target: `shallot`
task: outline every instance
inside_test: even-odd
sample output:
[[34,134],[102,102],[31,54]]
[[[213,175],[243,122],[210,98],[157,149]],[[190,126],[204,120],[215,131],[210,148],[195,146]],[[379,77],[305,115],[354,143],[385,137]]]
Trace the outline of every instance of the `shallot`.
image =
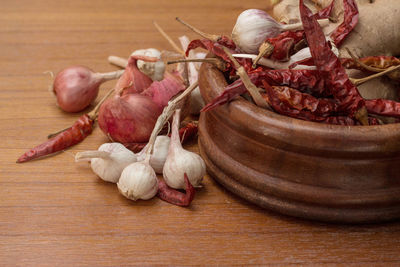
[[[182,79],[178,76],[174,74],[166,73],[164,78],[161,82],[155,81],[149,87],[144,89],[141,93],[131,93],[125,94],[125,88],[118,94],[114,97],[106,101],[101,107],[99,111],[98,122],[101,129],[111,140],[122,143],[140,143],[147,142],[158,117],[171,98],[181,91],[185,89]],[[134,81],[135,85],[141,84],[140,76],[134,76]],[[127,89],[139,90],[137,86],[133,87],[128,85]],[[124,79],[120,84],[125,84],[126,77],[122,76],[121,79]],[[131,61],[136,61],[136,57],[131,57]],[[131,66],[135,69],[135,64]]]
[[97,97],[99,90],[99,86],[106,81],[119,78],[124,71],[122,70],[105,73],[96,73],[84,66],[72,66],[63,70],[56,75],[53,85],[53,91],[56,96],[58,106],[63,110],[67,112],[77,112],[81,111],[91,104]]

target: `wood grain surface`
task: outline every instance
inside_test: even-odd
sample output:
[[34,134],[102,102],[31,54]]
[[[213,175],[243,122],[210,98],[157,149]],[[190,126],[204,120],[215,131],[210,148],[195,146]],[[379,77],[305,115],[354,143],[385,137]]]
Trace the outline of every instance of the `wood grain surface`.
[[[197,37],[173,19],[178,16],[208,32],[229,34],[237,15],[245,8],[266,8],[266,1],[110,1],[49,1],[3,1],[0,6],[0,155],[0,265],[10,266],[101,265],[227,265],[340,265],[345,266],[374,265],[391,266],[400,265],[400,226],[398,222],[373,225],[334,225],[305,221],[282,216],[258,208],[233,196],[207,176],[190,208],[175,207],[156,198],[149,201],[132,202],[121,196],[115,185],[103,182],[94,175],[86,164],[74,163],[73,155],[79,151],[94,149],[107,140],[98,128],[82,143],[56,156],[23,164],[16,164],[15,160],[26,150],[45,140],[47,134],[71,125],[80,114],[67,114],[58,109],[48,88],[52,81],[51,77],[43,72],[50,70],[56,72],[67,66],[80,63],[100,72],[115,70],[106,60],[109,55],[127,56],[135,49],[151,47],[170,50],[168,43],[153,28],[152,20],[156,20],[173,38],[186,34],[192,38]],[[108,82],[101,87],[101,96],[114,84]],[[188,148],[197,152],[197,144],[190,143]]]

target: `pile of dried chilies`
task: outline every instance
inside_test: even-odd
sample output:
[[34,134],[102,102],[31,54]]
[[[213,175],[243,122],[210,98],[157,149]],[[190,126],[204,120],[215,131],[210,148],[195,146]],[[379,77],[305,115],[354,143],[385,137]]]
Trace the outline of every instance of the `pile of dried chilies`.
[[[333,2],[316,14],[312,14],[309,8],[300,0],[299,5],[303,29],[294,31],[284,31],[268,37],[259,45],[260,55],[242,54],[246,48],[233,45],[224,38],[206,38],[211,35],[202,34],[206,39],[193,40],[189,45],[187,52],[199,47],[207,50],[213,54],[220,70],[224,72],[230,83],[221,94],[205,106],[202,111],[208,111],[228,102],[245,93],[249,93],[257,106],[266,107],[259,99],[260,95],[267,103],[268,107],[281,114],[304,120],[339,125],[375,125],[383,123],[376,115],[400,118],[400,103],[392,100],[382,99],[363,99],[356,86],[378,76],[386,75],[395,81],[400,81],[400,60],[394,57],[380,56],[373,56],[362,58],[339,58],[335,51],[356,26],[359,18],[358,9],[355,0],[343,0],[344,8],[344,20],[329,36],[325,36],[318,19],[329,17],[332,10]],[[356,69],[364,71],[368,74],[375,74],[362,79],[351,79],[346,73],[346,69]],[[302,50],[302,57],[298,62],[293,62],[286,68],[278,68]],[[244,73],[239,74],[239,68],[244,69]],[[255,16],[260,16],[258,12],[253,12]],[[251,25],[247,26],[251,33]],[[265,32],[271,31],[264,28]]]

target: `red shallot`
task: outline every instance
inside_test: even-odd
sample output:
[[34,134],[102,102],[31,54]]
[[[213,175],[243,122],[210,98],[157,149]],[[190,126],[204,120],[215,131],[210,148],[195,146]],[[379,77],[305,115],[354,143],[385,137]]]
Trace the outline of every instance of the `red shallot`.
[[99,87],[103,82],[114,79],[119,78],[124,71],[122,70],[105,73],[96,73],[84,66],[72,66],[63,70],[57,74],[53,84],[53,91],[56,96],[58,106],[63,110],[67,112],[77,112],[81,111],[91,104],[96,98],[99,91]]

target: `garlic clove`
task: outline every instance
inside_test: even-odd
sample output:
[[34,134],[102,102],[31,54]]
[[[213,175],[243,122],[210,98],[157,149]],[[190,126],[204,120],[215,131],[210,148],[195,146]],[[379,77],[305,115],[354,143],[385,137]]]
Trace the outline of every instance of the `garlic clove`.
[[[157,174],[162,174],[164,165],[167,158],[169,145],[170,143],[170,138],[167,136],[161,135],[156,138],[153,149],[153,152],[150,158],[150,164],[154,170]],[[146,152],[148,145],[146,145],[138,154],[138,161],[144,160],[146,156]]]
[[171,136],[171,140],[166,161],[164,165],[163,172],[163,176],[166,183],[171,187],[177,189],[185,189],[184,174],[186,173],[191,184],[195,187],[200,187],[202,180],[206,173],[206,167],[203,159],[197,154],[186,150],[182,148],[179,137],[180,109],[177,109],[173,117]]
[[163,79],[165,70],[165,65],[163,61],[161,61],[161,52],[158,50],[153,48],[149,48],[147,49],[142,49],[134,51],[131,55],[141,55],[156,58],[160,60],[156,62],[147,62],[140,60],[138,60],[137,65],[140,71],[141,71],[148,76],[154,81],[160,81]]
[[206,173],[206,167],[204,161],[198,154],[182,149],[175,149],[175,151],[171,152],[168,156],[163,169],[163,176],[166,183],[171,187],[177,189],[185,189],[184,174],[186,173],[191,184],[195,187],[201,187],[201,183]]
[[133,152],[129,150],[119,143],[106,143],[101,145],[97,151],[86,151],[76,153],[75,161],[90,160],[91,167],[94,173],[98,176],[103,180],[109,182],[116,183],[119,179],[124,168],[133,162],[137,161],[137,156]]
[[271,37],[278,35],[281,31],[280,25],[267,13],[265,11],[257,9],[249,9],[242,12],[238,17],[235,25],[232,32],[232,39],[234,42],[243,52],[251,54],[258,54],[258,49],[261,44],[266,38]]
[[127,198],[135,201],[139,199],[146,200],[150,199],[157,194],[158,186],[158,181],[155,172],[148,162],[144,161],[139,161],[141,162],[136,162],[129,165],[124,169],[118,182],[117,185],[120,192],[123,195]]

